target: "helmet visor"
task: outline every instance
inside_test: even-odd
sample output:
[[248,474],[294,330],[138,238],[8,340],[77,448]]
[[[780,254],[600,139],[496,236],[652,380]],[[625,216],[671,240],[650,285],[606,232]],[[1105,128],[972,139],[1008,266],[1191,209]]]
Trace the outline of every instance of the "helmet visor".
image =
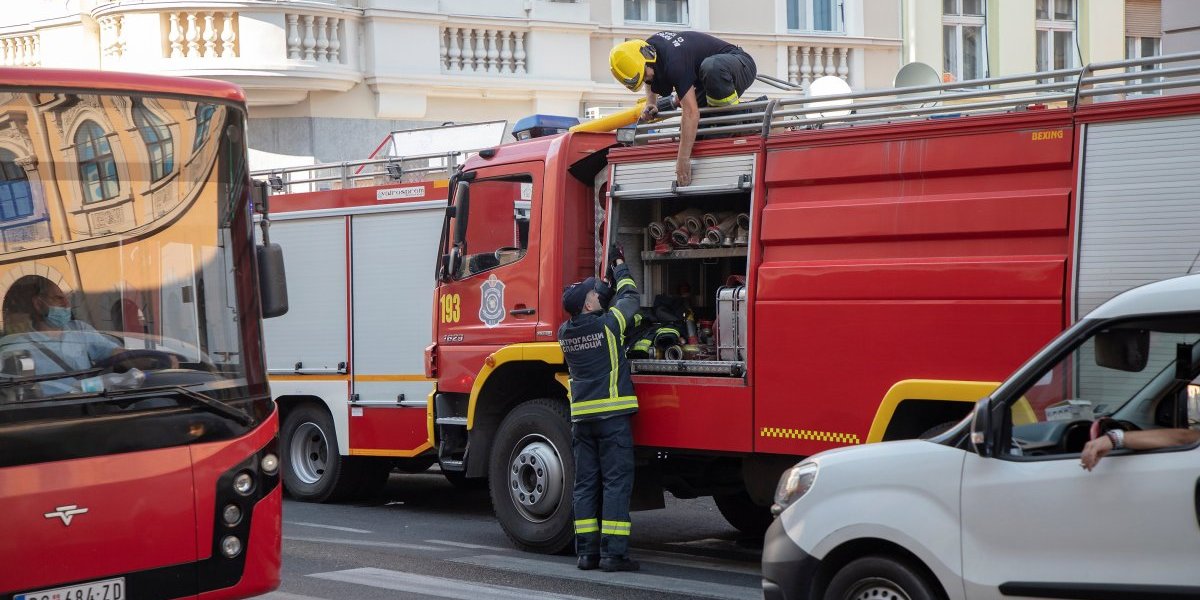
[[641,73],[635,73],[628,77],[623,76],[613,67],[611,71],[614,77],[623,85],[628,89],[635,92],[641,88],[643,77]]

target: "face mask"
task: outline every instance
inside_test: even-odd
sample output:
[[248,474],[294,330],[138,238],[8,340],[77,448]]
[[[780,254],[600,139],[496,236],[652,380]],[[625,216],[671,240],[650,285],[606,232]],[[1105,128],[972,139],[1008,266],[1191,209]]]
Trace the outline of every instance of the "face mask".
[[64,328],[71,319],[71,309],[57,306],[50,306],[45,320],[49,324],[60,329]]

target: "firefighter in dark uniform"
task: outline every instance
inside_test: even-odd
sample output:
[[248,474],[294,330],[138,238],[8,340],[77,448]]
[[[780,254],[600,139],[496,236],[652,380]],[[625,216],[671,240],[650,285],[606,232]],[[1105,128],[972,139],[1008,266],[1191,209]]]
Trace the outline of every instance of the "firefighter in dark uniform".
[[[567,287],[563,293],[563,307],[572,317],[560,327],[558,337],[569,369],[571,381],[571,412],[575,466],[574,507],[578,568],[585,570],[599,568],[607,572],[638,570],[639,564],[628,556],[631,523],[629,509],[634,477],[634,461],[631,419],[638,406],[632,383],[629,364],[623,352],[624,334],[639,309],[640,295],[619,247],[614,246],[609,255],[612,287],[593,277]],[[610,308],[603,307],[615,289]]]
[[757,74],[756,63],[750,55],[737,46],[703,32],[693,31],[675,32],[661,31],[644,40],[632,40],[616,45],[610,53],[610,68],[613,76],[629,90],[636,92],[646,83],[646,102],[642,119],[653,118],[657,113],[657,96],[667,97],[674,91],[681,112],[680,139],[676,168],[676,180],[681,187],[691,183],[690,155],[697,133],[700,107],[718,107],[738,104],[740,97],[754,82]]

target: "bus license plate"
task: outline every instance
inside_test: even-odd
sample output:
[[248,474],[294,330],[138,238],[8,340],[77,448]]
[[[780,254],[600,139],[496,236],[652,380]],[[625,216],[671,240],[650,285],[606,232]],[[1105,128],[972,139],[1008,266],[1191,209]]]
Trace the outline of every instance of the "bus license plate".
[[30,592],[16,595],[13,600],[125,600],[125,582],[123,577],[73,586]]

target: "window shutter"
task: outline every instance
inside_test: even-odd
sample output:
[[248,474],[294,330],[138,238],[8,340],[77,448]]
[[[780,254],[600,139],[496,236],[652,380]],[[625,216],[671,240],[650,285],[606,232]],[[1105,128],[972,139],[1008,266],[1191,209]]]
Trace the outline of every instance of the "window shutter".
[[1125,0],[1125,35],[1132,37],[1162,37],[1161,0]]

